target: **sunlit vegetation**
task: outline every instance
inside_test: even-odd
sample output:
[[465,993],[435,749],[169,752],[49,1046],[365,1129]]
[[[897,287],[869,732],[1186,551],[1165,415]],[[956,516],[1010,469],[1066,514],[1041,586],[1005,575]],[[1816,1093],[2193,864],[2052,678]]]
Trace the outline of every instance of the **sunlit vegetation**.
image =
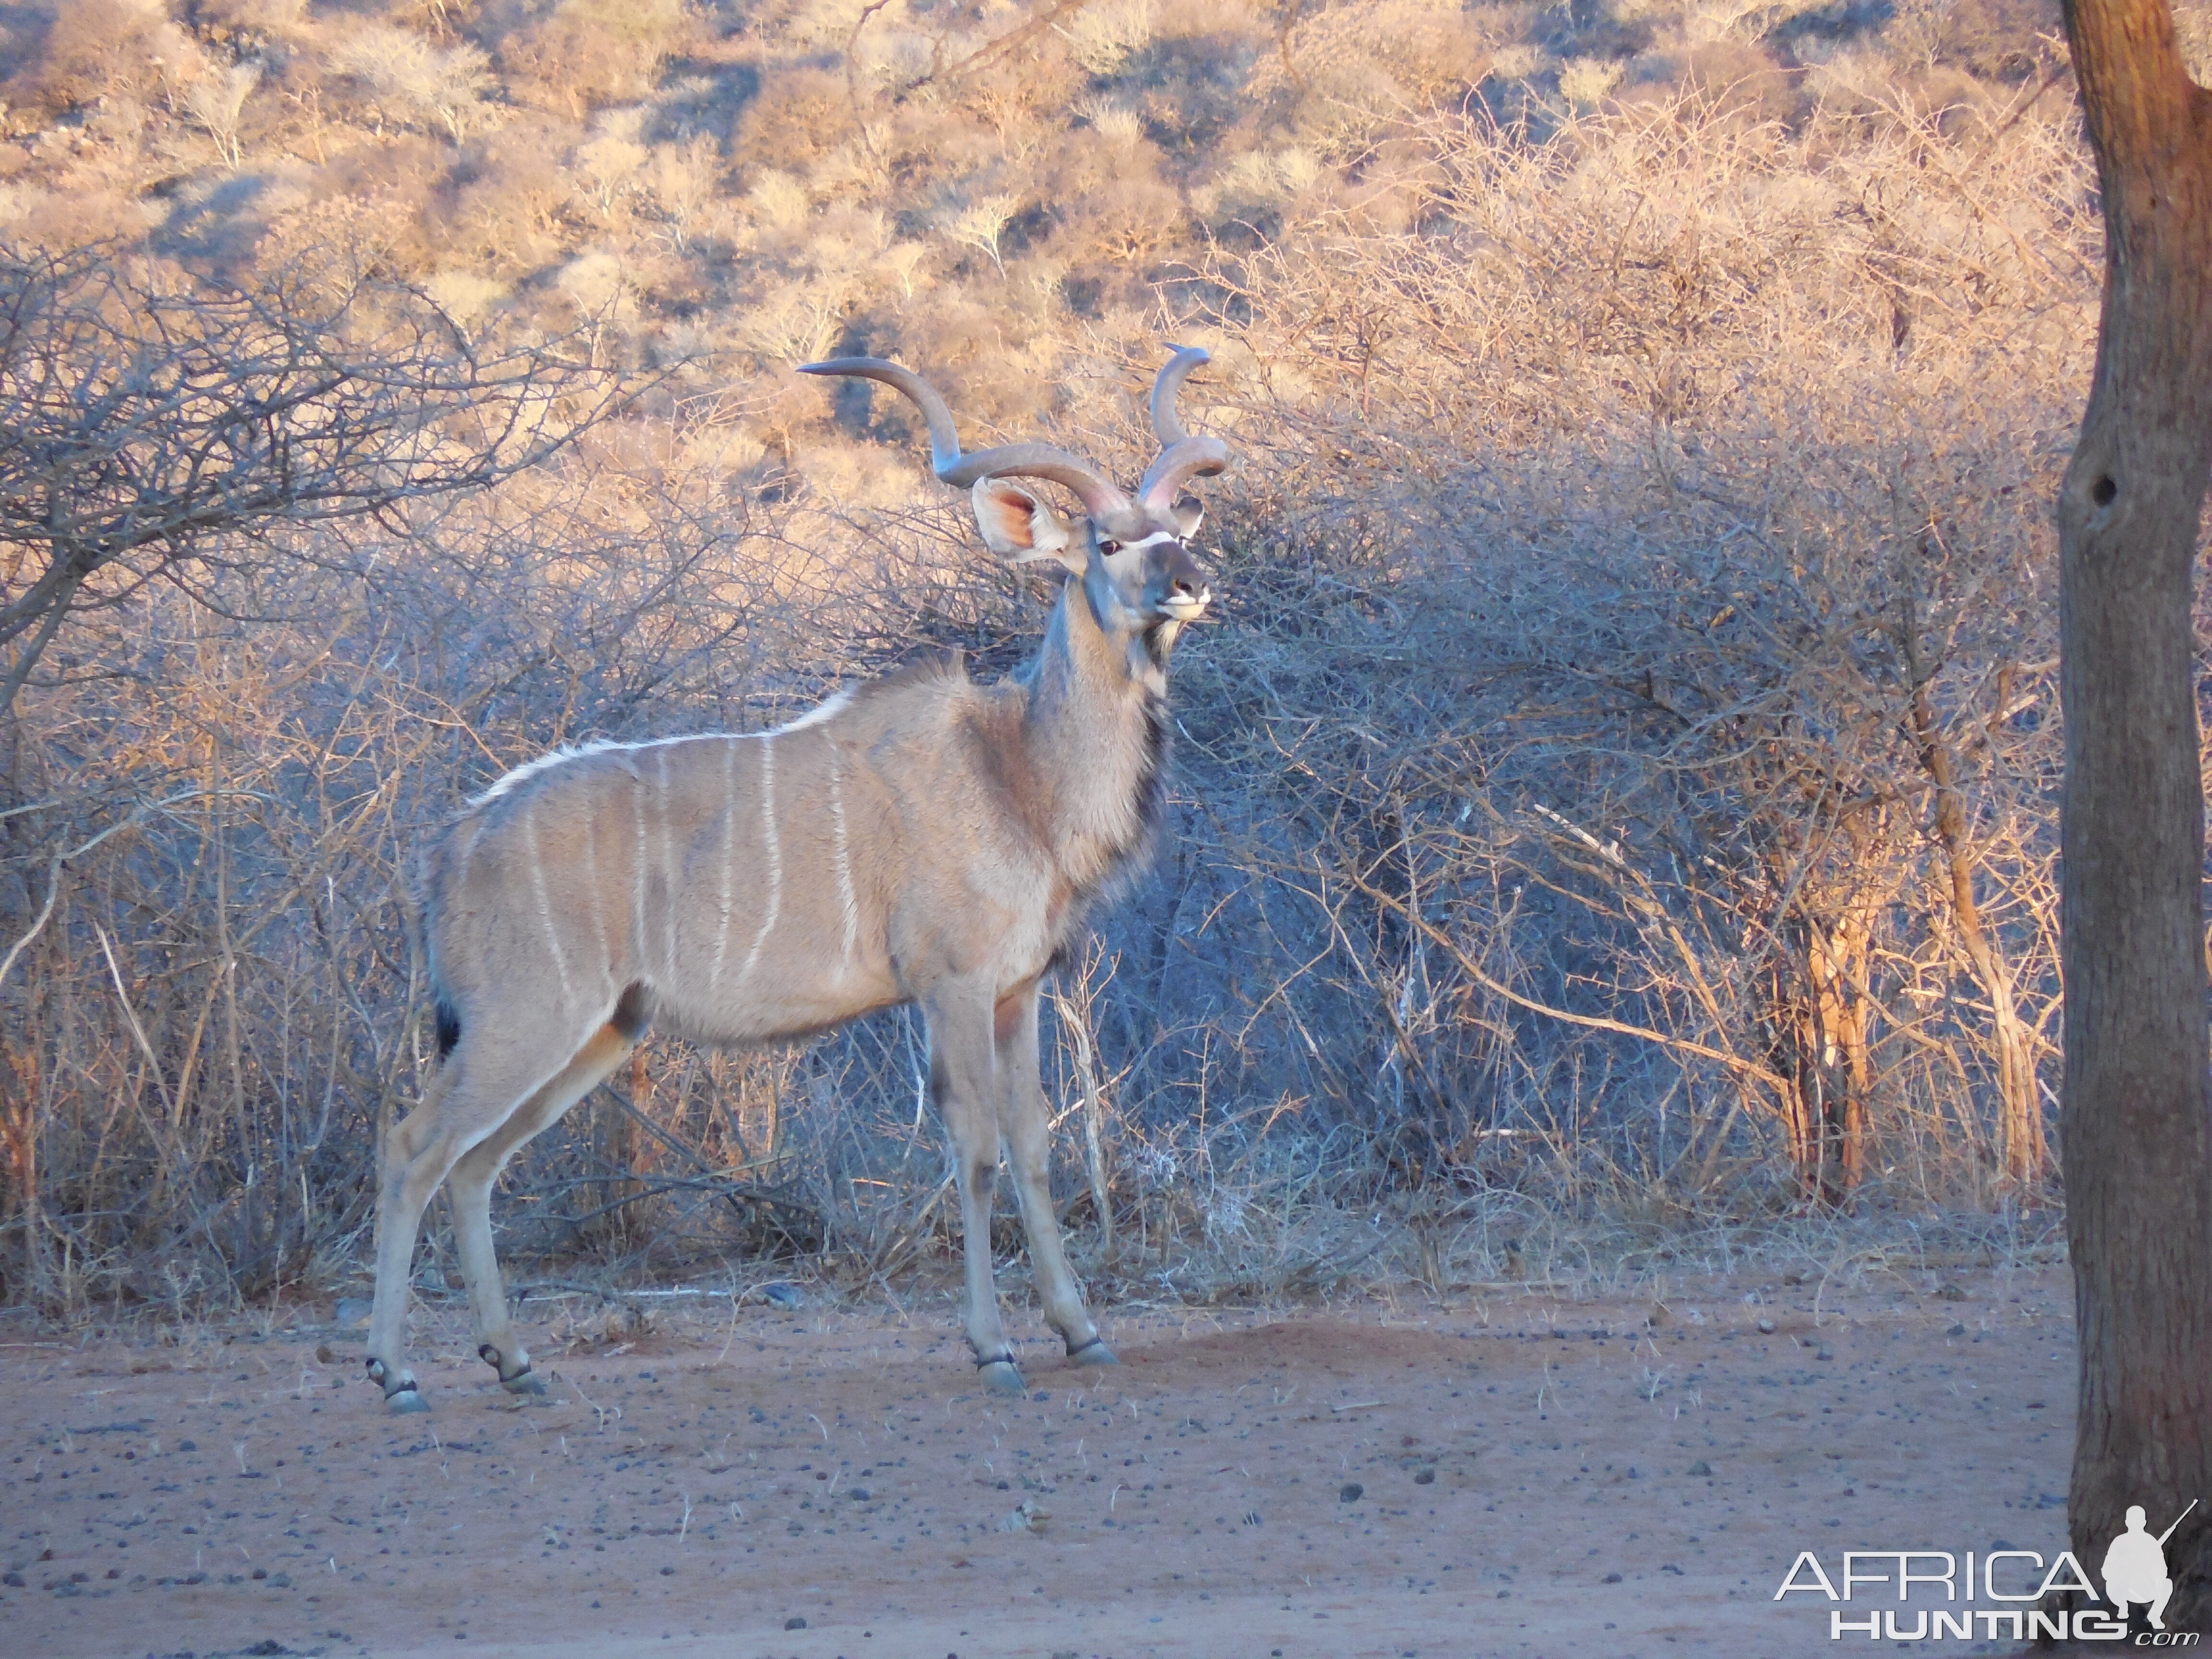
[[[979,674],[1019,660],[1049,593],[991,564],[926,470],[906,404],[792,373],[832,352],[896,356],[933,376],[975,441],[1045,435],[1129,472],[1146,456],[1141,397],[1171,339],[1214,352],[1183,408],[1239,455],[1210,502],[1220,615],[1178,654],[1178,823],[1156,879],[1111,915],[1054,1006],[1069,1212],[1093,1279],[1181,1294],[1279,1294],[1387,1272],[1445,1284],[1536,1273],[1578,1217],[1648,1262],[1689,1224],[1803,1212],[2020,1211],[2060,1190],[2047,1122],[2057,1076],[2055,545],[2047,507],[2086,386],[2102,246],[2056,8],[2036,0],[1576,0],[1559,7],[1423,0],[693,3],[676,0],[76,0],[1,11],[0,237],[18,262],[99,244],[136,284],[214,305],[288,283],[380,297],[346,313],[350,338],[434,318],[441,361],[546,364],[544,431],[600,422],[495,488],[415,494],[353,516],[197,528],[102,577],[22,669],[0,745],[0,1295],[64,1314],[118,1297],[191,1304],[345,1283],[362,1260],[375,1131],[417,1095],[428,1048],[409,920],[409,849],[467,793],[560,740],[770,723],[925,645],[963,647]],[[710,1057],[662,1042],[514,1170],[504,1249],[661,1268],[778,1249],[885,1275],[937,1259],[950,1224],[908,1020],[897,1015],[785,1054]],[[0,602],[21,599],[44,555],[0,541]],[[2191,61],[2212,75],[2212,5],[2179,8]],[[0,424],[40,393],[8,368]]]

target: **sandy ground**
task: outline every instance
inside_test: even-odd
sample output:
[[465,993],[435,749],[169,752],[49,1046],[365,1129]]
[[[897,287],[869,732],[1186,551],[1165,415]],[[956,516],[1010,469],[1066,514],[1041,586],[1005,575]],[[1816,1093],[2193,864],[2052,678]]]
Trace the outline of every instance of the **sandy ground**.
[[[20,1659],[151,1655],[532,1655],[533,1659],[949,1657],[1833,1654],[1826,1601],[1773,1593],[1802,1550],[1836,1574],[1844,1549],[2061,1550],[2072,1389],[2070,1291],[2060,1273],[1960,1271],[1846,1291],[1756,1280],[1693,1282],[1654,1304],[1568,1300],[1533,1288],[1273,1313],[1121,1311],[1103,1322],[1126,1361],[1115,1372],[1072,1371],[1041,1327],[1019,1328],[1033,1397],[1008,1402],[979,1394],[945,1301],[896,1318],[849,1307],[670,1315],[629,1350],[553,1356],[551,1403],[522,1406],[495,1390],[451,1312],[418,1317],[416,1364],[435,1413],[390,1419],[359,1374],[358,1336],[312,1321],[173,1346],[45,1338],[0,1322],[0,1651]],[[1997,1652],[2009,1642],[1881,1644],[1884,1651]]]

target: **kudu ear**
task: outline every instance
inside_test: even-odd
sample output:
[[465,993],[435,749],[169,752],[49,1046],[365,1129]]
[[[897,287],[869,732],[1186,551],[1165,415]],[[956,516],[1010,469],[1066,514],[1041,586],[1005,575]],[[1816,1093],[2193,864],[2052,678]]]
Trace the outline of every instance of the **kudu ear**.
[[1079,574],[1085,568],[1085,550],[1076,547],[1070,525],[1042,499],[1010,480],[985,477],[973,486],[971,496],[980,530],[990,550],[1016,563],[1051,558]]
[[1177,500],[1171,509],[1181,538],[1187,542],[1196,534],[1204,520],[1204,504],[1195,496],[1185,495]]

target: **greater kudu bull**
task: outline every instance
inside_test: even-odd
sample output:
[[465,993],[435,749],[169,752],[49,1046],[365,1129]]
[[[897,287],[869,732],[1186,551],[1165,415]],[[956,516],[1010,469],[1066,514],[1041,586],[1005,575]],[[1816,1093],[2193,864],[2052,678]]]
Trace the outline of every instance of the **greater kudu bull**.
[[[1132,498],[1076,455],[1037,443],[963,454],[943,399],[908,369],[867,357],[807,364],[805,373],[879,380],[906,394],[926,416],[938,478],[969,487],[985,543],[1009,561],[1056,560],[1069,572],[1035,659],[1001,684],[973,684],[956,657],[916,665],[848,690],[780,729],[564,749],[510,771],[471,803],[424,858],[423,908],[441,1060],[425,1099],[383,1146],[368,1371],[395,1412],[428,1408],[401,1358],[411,1266],[424,1206],[446,1182],[481,1356],[515,1394],[543,1389],[509,1320],[489,1228],[489,1190],[508,1158],[607,1077],[654,1024],[702,1042],[739,1045],[812,1032],[896,1003],[918,1002],[927,1018],[931,1092],[954,1145],[966,1258],[965,1331],[985,1382],[998,1393],[1024,1389],[994,1294],[988,1222],[1003,1142],[1045,1312],[1076,1364],[1113,1364],[1066,1261],[1048,1190],[1048,1109],[1039,1079],[1038,984],[1079,933],[1086,906],[1147,849],[1160,817],[1169,732],[1165,672],[1176,635],[1207,607],[1210,590],[1188,546],[1201,510],[1181,487],[1227,464],[1222,442],[1184,432],[1173,408],[1182,380],[1207,354],[1186,348],[1158,376],[1150,411],[1163,448]],[[1084,511],[1072,521],[1012,477],[1044,478],[1073,490]]]

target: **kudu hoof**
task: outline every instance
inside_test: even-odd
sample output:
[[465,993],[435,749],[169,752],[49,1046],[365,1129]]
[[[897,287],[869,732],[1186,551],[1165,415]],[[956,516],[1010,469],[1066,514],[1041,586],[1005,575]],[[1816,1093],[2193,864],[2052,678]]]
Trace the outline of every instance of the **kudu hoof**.
[[1076,1367],[1091,1368],[1118,1366],[1121,1363],[1113,1351],[1103,1340],[1094,1338],[1092,1341],[1070,1352],[1068,1357],[1071,1364]]
[[479,1357],[493,1368],[501,1387],[509,1394],[520,1396],[541,1397],[546,1394],[546,1386],[543,1380],[536,1376],[526,1357],[515,1372],[509,1374],[505,1370],[505,1361],[500,1351],[487,1342],[478,1347]]
[[1022,1397],[1027,1394],[1026,1383],[1017,1364],[1010,1358],[1003,1358],[978,1365],[981,1380],[991,1393],[1007,1397]]
[[383,1361],[371,1356],[367,1361],[368,1379],[380,1389],[388,1413],[398,1415],[427,1413],[431,1409],[428,1401],[422,1398],[413,1377],[403,1370],[396,1381]]

